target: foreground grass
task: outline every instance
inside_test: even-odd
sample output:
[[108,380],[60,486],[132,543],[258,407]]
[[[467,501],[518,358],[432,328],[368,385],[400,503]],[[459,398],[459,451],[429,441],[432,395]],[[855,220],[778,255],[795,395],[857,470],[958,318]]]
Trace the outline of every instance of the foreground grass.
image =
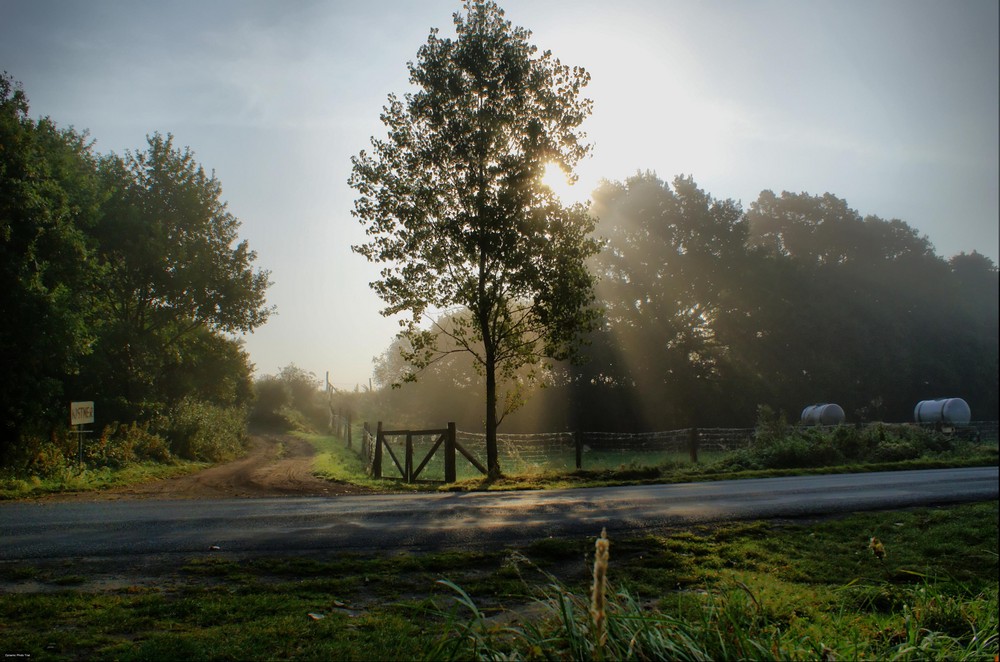
[[56,493],[97,491],[118,487],[141,484],[157,480],[191,473],[209,467],[208,463],[177,460],[169,463],[149,462],[130,464],[120,468],[103,467],[99,468],[84,468],[70,467],[45,477],[21,477],[0,475],[0,500],[5,500],[36,497]]
[[[681,659],[993,659],[997,652],[997,502],[861,514],[821,520],[742,522],[671,530],[631,539],[618,539],[612,527],[607,600],[607,640],[598,646],[589,613],[593,539],[542,539],[524,548],[426,554],[343,555],[336,550],[295,558],[242,557],[216,552],[182,559],[167,567],[139,569],[121,583],[122,562],[9,563],[0,565],[0,652],[40,659],[497,659],[504,657],[531,659]],[[868,550],[871,536],[881,539],[887,554],[881,561]]]

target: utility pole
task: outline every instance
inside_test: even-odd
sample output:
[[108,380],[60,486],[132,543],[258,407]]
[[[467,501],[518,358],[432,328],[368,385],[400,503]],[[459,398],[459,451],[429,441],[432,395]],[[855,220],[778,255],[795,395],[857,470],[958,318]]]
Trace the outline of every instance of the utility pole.
[[330,413],[329,428],[333,430],[336,422],[332,398],[332,390],[329,378],[329,371],[327,370],[325,374],[325,387],[328,398],[328,408]]

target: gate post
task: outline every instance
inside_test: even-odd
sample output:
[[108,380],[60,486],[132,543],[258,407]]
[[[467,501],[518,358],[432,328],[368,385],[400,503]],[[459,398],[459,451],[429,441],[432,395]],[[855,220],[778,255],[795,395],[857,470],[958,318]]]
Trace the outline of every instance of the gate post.
[[382,423],[380,420],[377,425],[377,429],[374,453],[373,470],[373,478],[382,478],[382,448],[383,440]]
[[699,439],[698,427],[692,427],[690,431],[689,446],[690,459],[692,463],[698,463]]
[[444,461],[445,483],[456,483],[456,440],[457,436],[456,423],[449,421],[447,434],[445,438],[445,452]]
[[404,480],[408,483],[412,483],[413,463],[413,449],[412,434],[408,431],[406,435]]

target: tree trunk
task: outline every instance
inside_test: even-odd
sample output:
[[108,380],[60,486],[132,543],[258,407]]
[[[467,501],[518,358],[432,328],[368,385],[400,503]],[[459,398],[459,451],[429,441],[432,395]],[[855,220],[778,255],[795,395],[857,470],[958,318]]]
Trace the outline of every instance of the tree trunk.
[[492,350],[487,350],[485,370],[486,374],[486,441],[488,477],[492,479],[499,478],[501,473],[498,455],[497,430],[498,424],[496,410],[497,395],[496,390],[496,368]]

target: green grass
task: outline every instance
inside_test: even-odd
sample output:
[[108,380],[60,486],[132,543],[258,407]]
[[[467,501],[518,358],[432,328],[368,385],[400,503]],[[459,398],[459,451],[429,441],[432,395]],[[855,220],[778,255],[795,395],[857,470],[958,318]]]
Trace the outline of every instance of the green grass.
[[[997,653],[997,502],[871,513],[798,521],[751,521],[677,528],[631,538],[618,538],[612,526],[607,603],[608,639],[602,648],[595,642],[589,614],[593,538],[541,539],[519,548],[423,553],[344,554],[337,550],[296,557],[244,557],[215,553],[164,562],[135,582],[107,589],[109,576],[119,576],[122,563],[87,560],[0,564],[0,651],[43,659],[468,659],[472,658],[581,659],[822,659],[992,660]],[[883,541],[887,556],[879,561],[867,548],[872,535]]]
[[316,475],[332,480],[353,481],[365,476],[365,468],[364,461],[356,449],[348,449],[343,441],[336,436],[302,432],[292,432],[293,435],[307,440],[314,446],[316,453],[314,464]]
[[[302,432],[293,432],[294,435],[312,442],[317,454],[314,463],[314,475],[329,480],[346,482],[379,491],[398,491],[403,490],[416,491],[428,489],[427,484],[416,484],[408,485],[400,481],[371,478],[366,472],[365,462],[361,454],[360,441],[355,441],[351,449],[347,449],[345,441],[336,436]],[[360,440],[360,434],[354,434],[353,439]]]
[[97,491],[124,486],[135,485],[194,472],[208,467],[208,463],[176,460],[169,463],[145,462],[127,465],[121,468],[66,468],[48,477],[18,477],[0,475],[0,500],[5,500],[36,497],[54,493]]

